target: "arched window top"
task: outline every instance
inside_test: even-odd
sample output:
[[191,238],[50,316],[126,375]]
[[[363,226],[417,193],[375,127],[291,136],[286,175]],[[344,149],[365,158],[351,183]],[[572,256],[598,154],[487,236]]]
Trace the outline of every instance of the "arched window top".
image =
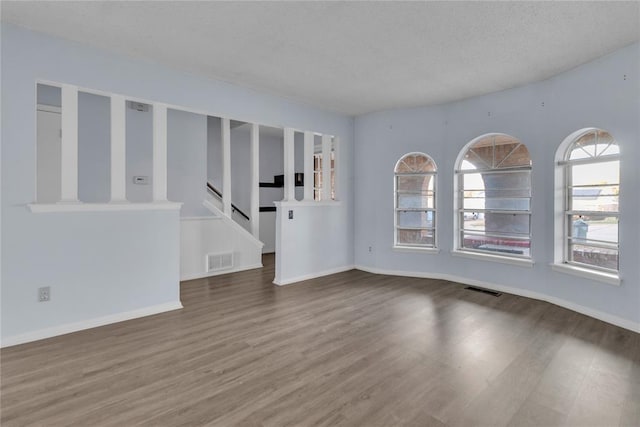
[[572,142],[570,142],[565,153],[565,161],[569,161],[587,159],[595,159],[607,156],[616,156],[620,154],[619,147],[615,139],[606,131],[599,129],[587,129],[589,130],[579,132],[576,136],[572,136]]
[[504,134],[490,134],[478,138],[470,142],[459,160],[458,165],[458,170],[486,170],[531,167],[531,160],[529,152],[526,146],[517,139],[511,136]]
[[427,154],[414,152],[415,153],[409,153],[402,157],[397,163],[395,167],[395,173],[408,174],[414,174],[435,173],[437,169],[435,162]]

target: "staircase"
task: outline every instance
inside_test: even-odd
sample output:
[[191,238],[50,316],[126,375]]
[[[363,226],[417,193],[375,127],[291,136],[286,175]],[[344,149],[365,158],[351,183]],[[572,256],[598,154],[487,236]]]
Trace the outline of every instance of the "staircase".
[[[210,182],[206,182],[207,192],[207,197],[205,202],[211,204],[215,207],[217,212],[223,212],[222,195],[221,191]],[[242,210],[232,203],[232,213],[231,218],[238,224],[250,233],[250,217]],[[211,210],[206,204],[204,206]]]
[[225,215],[222,209],[221,193],[211,184],[207,183],[207,195],[202,205],[212,214],[208,216],[181,219],[181,281],[189,280],[233,272],[262,267],[261,259],[263,243],[252,235],[249,230],[250,224],[250,217],[236,206],[232,205],[232,217]]

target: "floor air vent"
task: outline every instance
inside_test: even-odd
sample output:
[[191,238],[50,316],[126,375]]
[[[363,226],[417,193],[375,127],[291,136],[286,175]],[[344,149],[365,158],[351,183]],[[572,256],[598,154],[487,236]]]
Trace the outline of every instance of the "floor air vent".
[[208,254],[207,259],[207,271],[216,271],[229,269],[233,267],[233,252],[226,253]]
[[472,291],[484,293],[495,297],[499,297],[503,294],[500,292],[490,290],[471,286],[469,286],[464,289],[472,290]]

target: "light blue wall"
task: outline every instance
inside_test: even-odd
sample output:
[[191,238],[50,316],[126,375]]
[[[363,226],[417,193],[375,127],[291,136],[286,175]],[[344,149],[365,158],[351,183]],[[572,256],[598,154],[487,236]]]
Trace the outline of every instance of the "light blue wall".
[[[640,93],[639,82],[640,46],[636,44],[605,57],[545,81],[510,90],[439,106],[387,111],[357,117],[355,121],[355,260],[357,265],[391,271],[443,274],[505,286],[546,295],[635,323],[640,322],[640,200],[638,165],[640,161]],[[609,131],[619,142],[622,151],[620,221],[620,273],[624,282],[618,287],[553,271],[549,265],[553,262],[554,158],[556,148],[571,132],[586,127],[598,127]],[[528,268],[452,256],[453,226],[453,173],[456,157],[465,144],[475,137],[490,132],[501,132],[515,136],[527,145],[533,160],[532,247],[535,266]],[[393,252],[393,169],[395,163],[404,153],[421,150],[434,158],[438,166],[438,239],[441,252],[436,255]]]
[[[152,178],[153,126],[153,114],[152,107],[147,111],[138,111],[127,107],[125,113],[126,162],[126,196],[128,201],[141,203],[153,201],[152,184]],[[148,184],[134,184],[134,176],[144,176],[148,178]]]
[[207,118],[203,115],[169,109],[167,126],[168,130],[167,141],[168,173],[167,180],[168,190],[167,196],[170,201],[183,203],[181,210],[181,217],[190,217],[207,216],[212,215],[202,204],[206,197],[207,155]]
[[[231,178],[231,185],[232,203],[246,214],[250,217],[251,189],[251,181],[250,134],[251,129],[249,125],[244,125],[231,129],[230,136]],[[249,226],[245,221],[244,225]],[[264,137],[262,139],[264,144]]]
[[[101,317],[176,301],[179,296],[179,214],[173,211],[33,214],[25,206],[35,200],[35,81],[41,79],[181,106],[215,115],[283,127],[287,126],[338,135],[344,143],[344,165],[351,163],[353,120],[348,117],[316,109],[287,100],[173,70],[153,63],[129,58],[26,30],[12,25],[1,24],[2,86],[2,274],[2,340],[68,324],[79,324]],[[320,271],[332,268],[336,263],[353,264],[351,193],[351,174],[344,174],[341,184],[346,202],[339,208],[341,224],[324,234],[312,251],[299,255],[319,260],[315,267]],[[37,288],[45,285],[52,286],[52,300],[47,303],[37,303]],[[330,259],[323,259],[322,253],[335,246],[342,248]],[[323,215],[318,210],[310,215]]]
[[110,200],[110,102],[109,98],[86,93],[78,93],[78,102],[78,199],[84,202],[105,203]]
[[61,106],[61,90],[59,87],[55,87],[43,84],[39,84],[37,90],[37,102],[40,104],[59,107]]

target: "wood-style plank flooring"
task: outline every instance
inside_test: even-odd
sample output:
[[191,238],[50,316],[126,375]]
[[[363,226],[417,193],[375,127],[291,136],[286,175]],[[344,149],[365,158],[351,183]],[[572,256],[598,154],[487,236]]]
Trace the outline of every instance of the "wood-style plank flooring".
[[2,426],[50,425],[55,426],[175,426],[179,425],[252,426],[482,426],[640,426],[640,335],[546,303],[505,294],[499,298],[463,289],[462,285],[444,281],[374,275],[355,270],[285,287],[273,286],[273,257],[265,257],[266,268],[182,283],[183,309],[1,350]]

